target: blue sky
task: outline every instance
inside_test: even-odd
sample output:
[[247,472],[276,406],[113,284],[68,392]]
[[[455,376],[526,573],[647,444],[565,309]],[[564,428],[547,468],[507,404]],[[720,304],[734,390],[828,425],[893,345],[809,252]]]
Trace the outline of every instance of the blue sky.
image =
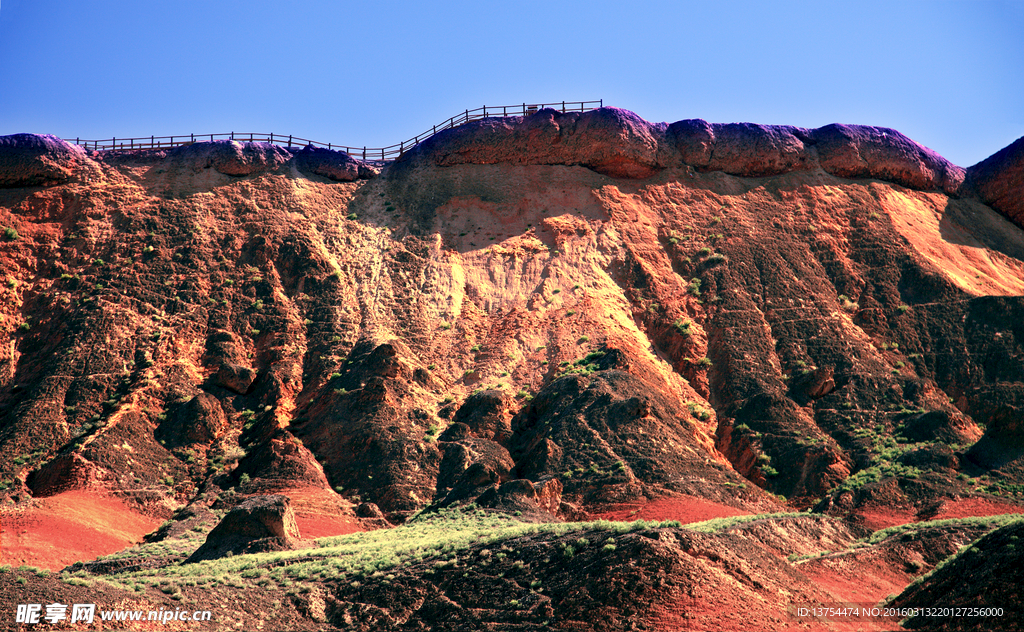
[[599,99],[655,122],[699,117],[712,122],[748,122],[816,127],[835,122],[893,127],[962,166],[971,166],[1024,134],[1024,1],[724,1],[538,2],[491,3],[483,2],[266,0],[0,0],[0,134],[27,132],[97,138],[239,131],[271,132],[342,144],[380,146],[404,140],[467,108],[526,102]]

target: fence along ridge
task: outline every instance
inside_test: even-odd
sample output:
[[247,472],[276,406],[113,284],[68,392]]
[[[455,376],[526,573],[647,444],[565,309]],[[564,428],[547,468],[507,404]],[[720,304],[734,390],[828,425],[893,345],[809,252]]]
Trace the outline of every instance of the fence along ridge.
[[354,157],[369,161],[385,161],[396,158],[406,151],[441,131],[463,125],[471,121],[488,118],[531,115],[542,109],[551,108],[565,112],[583,112],[603,107],[603,99],[595,101],[583,101],[531,104],[524,103],[510,106],[484,106],[458,114],[410,139],[390,146],[378,148],[358,147],[321,142],[288,135],[269,133],[242,133],[234,132],[214,134],[195,134],[171,136],[130,138],[113,138],[104,140],[64,139],[82,147],[99,151],[124,150],[164,149],[221,139],[256,142],[267,142],[287,147],[312,145],[345,152]]

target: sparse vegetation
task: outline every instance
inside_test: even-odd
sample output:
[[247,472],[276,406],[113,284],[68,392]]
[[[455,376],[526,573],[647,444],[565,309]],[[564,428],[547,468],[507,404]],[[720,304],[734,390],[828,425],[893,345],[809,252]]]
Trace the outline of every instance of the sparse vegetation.
[[19,239],[19,233],[15,228],[11,227],[5,227],[3,233],[6,240],[10,241],[14,241]]
[[711,417],[711,411],[707,408],[697,402],[689,401],[686,404],[689,412],[694,417],[702,421],[708,421]]
[[[326,579],[336,579],[346,583],[361,582],[371,576],[387,582],[388,570],[416,561],[433,559],[435,568],[447,567],[463,552],[474,546],[501,548],[493,557],[501,561],[514,554],[515,546],[508,546],[514,539],[543,534],[553,539],[568,538],[559,545],[563,555],[568,548],[574,553],[590,546],[591,542],[605,542],[603,549],[609,553],[617,535],[649,529],[680,526],[679,522],[617,522],[604,520],[570,523],[523,523],[507,513],[483,510],[470,505],[460,509],[443,509],[435,513],[418,515],[398,527],[318,539],[316,548],[232,556],[185,565],[174,565],[106,576],[111,583],[132,589],[138,582],[160,587],[177,587],[191,580],[198,585],[214,584],[244,587],[266,580],[282,587],[294,586],[297,592],[309,583]],[[199,539],[173,539],[139,545],[100,560],[188,554],[199,545]]]
[[859,304],[851,300],[845,294],[840,294],[838,298],[840,305],[844,311],[851,312],[855,312],[859,310]]

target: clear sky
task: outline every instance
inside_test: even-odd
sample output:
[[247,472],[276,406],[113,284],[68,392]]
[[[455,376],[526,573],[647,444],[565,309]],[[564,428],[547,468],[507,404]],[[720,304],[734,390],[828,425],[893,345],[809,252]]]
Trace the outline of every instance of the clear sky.
[[28,132],[94,139],[213,132],[273,132],[340,144],[382,146],[408,138],[467,108],[528,102],[601,99],[654,122],[699,118],[714,122],[748,122],[816,127],[835,122],[893,127],[959,165],[970,166],[1024,135],[1024,2],[1018,0],[820,1],[559,1],[473,2],[302,0],[0,0],[0,134]]

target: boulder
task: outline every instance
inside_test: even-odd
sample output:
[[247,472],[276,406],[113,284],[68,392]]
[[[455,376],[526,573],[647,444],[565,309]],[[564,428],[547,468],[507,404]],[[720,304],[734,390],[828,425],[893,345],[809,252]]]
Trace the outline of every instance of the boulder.
[[822,169],[835,176],[847,178],[875,178],[922,190],[941,190],[951,195],[957,192],[964,180],[965,170],[949,162],[936,153],[916,143],[897,131],[892,129],[866,126],[832,124],[811,131],[810,135],[817,150],[818,160]]
[[602,108],[584,113],[562,113],[553,109],[543,109],[530,116],[483,119],[441,132],[418,146],[407,155],[411,161],[423,156],[438,166],[505,163],[531,165],[581,165],[611,177],[640,178],[651,176],[660,169],[657,158],[659,144],[653,127],[634,113],[616,108]]
[[293,549],[301,546],[298,527],[287,497],[279,495],[252,496],[232,509],[208,535],[205,543],[188,558],[185,563],[216,559],[237,554]]
[[176,162],[182,162],[196,172],[211,168],[225,175],[240,177],[275,171],[291,159],[293,154],[272,143],[226,140],[198,142],[175,148],[167,152],[167,159]]
[[714,125],[714,147],[706,168],[710,170],[743,176],[767,176],[808,169],[811,161],[803,141],[807,132],[795,127],[761,125],[749,123]]
[[76,145],[70,144],[52,135],[14,134],[7,136],[0,136],[0,188],[11,187],[46,186],[65,183],[72,178],[77,168],[88,160],[85,150]]
[[244,394],[248,393],[258,374],[255,369],[227,362],[225,362],[220,367],[214,377],[214,383],[218,385],[233,391],[239,394]]
[[315,147],[310,144],[295,154],[296,164],[300,170],[306,173],[318,175],[335,181],[350,182],[359,179],[369,179],[379,174],[379,169],[367,163],[353,158],[345,152]]

